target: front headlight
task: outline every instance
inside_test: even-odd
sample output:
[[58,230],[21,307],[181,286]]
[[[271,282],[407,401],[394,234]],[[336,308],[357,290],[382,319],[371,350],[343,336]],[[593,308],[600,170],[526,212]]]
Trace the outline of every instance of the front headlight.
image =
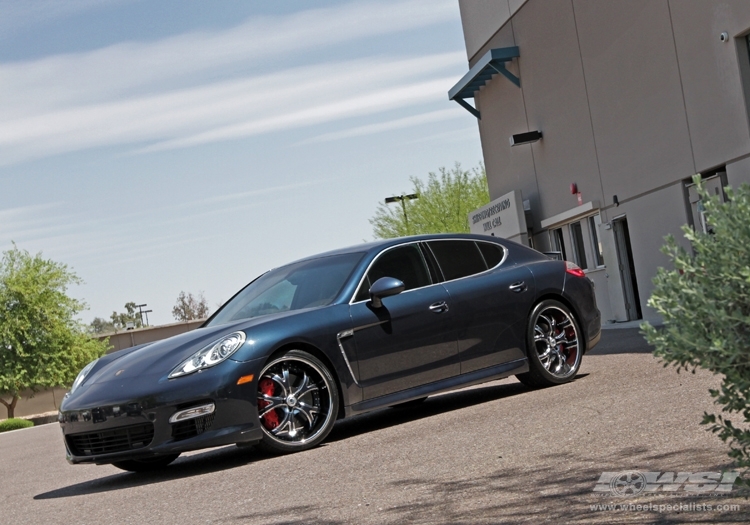
[[205,347],[177,366],[168,376],[170,379],[183,376],[204,369],[214,366],[222,362],[228,358],[238,349],[242,346],[246,339],[245,333],[241,331],[237,331],[221,338]]
[[93,368],[99,360],[98,358],[87,365],[80,371],[73,384],[70,390],[71,395],[84,381],[88,374]]

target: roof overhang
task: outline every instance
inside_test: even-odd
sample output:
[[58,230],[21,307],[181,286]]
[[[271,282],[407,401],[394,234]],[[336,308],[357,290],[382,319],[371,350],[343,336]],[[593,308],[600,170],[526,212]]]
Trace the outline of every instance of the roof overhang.
[[542,229],[548,229],[562,225],[584,216],[594,213],[600,209],[598,200],[593,200],[541,221],[541,225]]
[[468,103],[465,99],[474,97],[476,92],[490,81],[494,75],[501,74],[520,88],[520,79],[513,74],[505,67],[505,63],[520,56],[518,46],[498,48],[488,51],[448,93],[449,99],[455,101],[478,118],[481,118],[479,111]]

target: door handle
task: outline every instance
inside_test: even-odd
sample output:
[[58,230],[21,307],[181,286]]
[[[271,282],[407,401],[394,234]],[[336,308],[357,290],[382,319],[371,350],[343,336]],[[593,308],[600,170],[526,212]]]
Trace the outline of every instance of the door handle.
[[447,303],[448,302],[442,301],[434,303],[433,304],[429,306],[430,311],[434,312],[435,313],[441,313],[446,312],[450,309]]
[[523,280],[518,282],[514,283],[509,286],[509,289],[514,292],[517,293],[525,291],[527,288],[526,284]]

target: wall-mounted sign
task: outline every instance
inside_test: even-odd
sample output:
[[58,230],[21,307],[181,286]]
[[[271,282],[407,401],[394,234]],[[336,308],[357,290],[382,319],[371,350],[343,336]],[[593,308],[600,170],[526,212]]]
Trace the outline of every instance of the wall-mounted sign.
[[528,234],[521,190],[515,190],[494,200],[487,205],[469,213],[468,218],[471,233],[489,235],[515,241],[526,245]]

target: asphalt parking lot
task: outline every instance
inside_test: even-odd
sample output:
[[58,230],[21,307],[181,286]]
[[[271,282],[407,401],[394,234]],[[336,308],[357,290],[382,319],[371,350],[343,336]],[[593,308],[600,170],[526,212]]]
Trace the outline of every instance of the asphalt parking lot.
[[671,492],[617,494],[614,490],[594,489],[604,472],[720,472],[729,467],[726,446],[699,424],[703,410],[715,411],[707,389],[718,384],[718,378],[707,373],[679,374],[655,360],[635,328],[606,330],[601,344],[586,358],[574,383],[532,392],[512,378],[428,399],[422,406],[410,409],[388,409],[339,422],[324,446],[296,455],[273,457],[231,446],[184,455],[160,474],[124,473],[111,466],[70,466],[65,462],[61,433],[56,424],[0,434],[0,521],[7,524],[102,523],[261,523],[265,524],[342,523],[543,523],[747,523],[750,519],[750,502],[735,490],[721,496],[705,485],[690,493],[683,484]]

